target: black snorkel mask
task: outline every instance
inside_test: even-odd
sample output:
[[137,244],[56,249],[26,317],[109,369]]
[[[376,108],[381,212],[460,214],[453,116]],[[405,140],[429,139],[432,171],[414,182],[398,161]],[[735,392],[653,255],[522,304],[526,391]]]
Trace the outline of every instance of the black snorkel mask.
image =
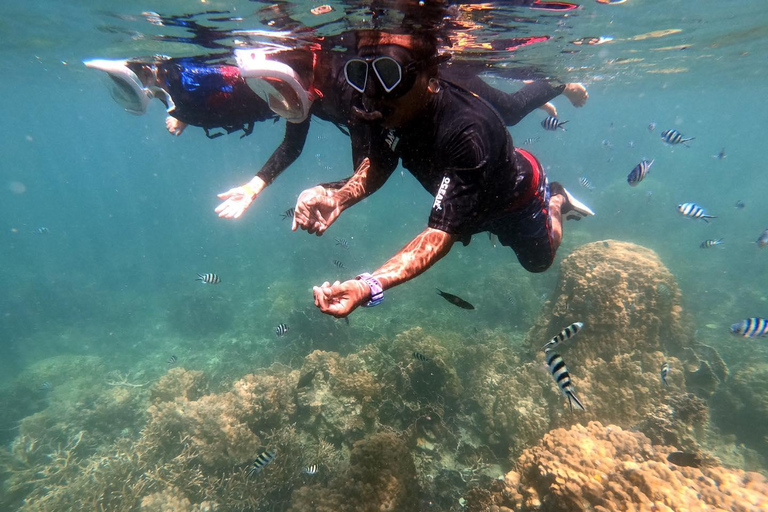
[[360,57],[355,57],[348,60],[344,67],[345,79],[350,86],[357,91],[374,99],[396,99],[408,93],[414,85],[419,72],[429,64],[432,60],[424,61],[416,60],[409,50],[397,45],[382,45],[382,46],[362,48]]

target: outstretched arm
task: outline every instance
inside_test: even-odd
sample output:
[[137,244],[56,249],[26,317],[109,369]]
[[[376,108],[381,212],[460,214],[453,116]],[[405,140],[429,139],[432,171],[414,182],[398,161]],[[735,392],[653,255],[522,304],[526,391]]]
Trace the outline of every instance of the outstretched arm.
[[264,188],[270,184],[289,166],[299,157],[305,144],[310,124],[310,117],[303,122],[298,124],[287,122],[284,138],[265,164],[252,180],[245,184],[231,189],[224,193],[219,194],[218,198],[226,200],[214,210],[222,218],[239,218],[247,209]]
[[[436,229],[428,228],[410,242],[371,275],[378,280],[384,291],[405,282],[421,274],[447,254],[458,237]],[[322,312],[339,318],[347,316],[358,307],[371,299],[371,291],[369,286],[366,282],[359,280],[349,280],[342,283],[337,281],[332,285],[326,281],[322,286],[313,288],[315,304]]]

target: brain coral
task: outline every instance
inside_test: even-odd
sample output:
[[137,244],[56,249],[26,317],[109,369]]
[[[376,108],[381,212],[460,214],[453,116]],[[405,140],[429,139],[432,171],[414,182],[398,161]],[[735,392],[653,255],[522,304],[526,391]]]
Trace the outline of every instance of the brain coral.
[[[682,370],[687,347],[694,344],[692,322],[680,305],[681,295],[674,278],[653,251],[634,244],[610,240],[587,244],[577,249],[562,261],[559,282],[553,298],[546,303],[538,320],[527,334],[526,342],[529,349],[543,359],[540,350],[545,343],[567,326],[576,321],[584,322],[583,330],[567,345],[558,348],[570,370],[579,397],[588,409],[579,418],[594,419],[630,426],[663,403],[668,392],[686,392]],[[670,387],[666,390],[660,383],[659,371],[665,361],[671,362]],[[572,422],[574,415],[560,418],[560,425]]]
[[[625,431],[616,426],[605,426],[591,421],[587,427],[577,425],[568,430],[557,429],[545,435],[538,445],[525,451],[518,461],[518,472],[508,472],[503,490],[496,489],[491,500],[498,510],[569,512],[589,511],[732,511],[736,512],[766,510],[768,506],[768,479],[759,474],[715,466],[696,468],[676,466],[665,459],[674,448],[652,445],[643,434]],[[479,510],[470,501],[468,509]]]

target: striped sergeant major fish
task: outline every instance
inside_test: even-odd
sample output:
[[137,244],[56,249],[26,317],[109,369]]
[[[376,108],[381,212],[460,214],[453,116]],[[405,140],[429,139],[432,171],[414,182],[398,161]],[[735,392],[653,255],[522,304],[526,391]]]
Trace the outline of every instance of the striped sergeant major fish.
[[670,145],[684,144],[689,141],[694,140],[694,137],[689,138],[685,138],[680,132],[674,129],[669,129],[662,132],[661,137],[662,141]]
[[667,377],[670,371],[670,366],[668,362],[664,362],[660,370],[660,377],[661,381],[664,386],[668,386],[668,384]]
[[723,239],[719,239],[715,239],[717,240],[709,239],[708,239],[704,241],[700,244],[700,248],[705,249],[711,248],[724,243]]
[[275,334],[279,337],[286,335],[289,330],[289,327],[284,323],[280,323],[275,329]]
[[313,464],[304,468],[302,472],[307,475],[312,476],[318,473],[319,469],[317,464]]
[[340,269],[344,269],[345,267],[344,263],[341,261],[337,259],[335,259],[334,258],[333,263],[336,267]]
[[547,343],[542,347],[542,350],[549,351],[555,348],[559,344],[564,342],[568,340],[577,334],[581,330],[583,326],[583,322],[576,322],[568,326],[555,336]]
[[632,170],[627,177],[627,181],[630,186],[636,186],[644,179],[655,160],[648,161],[644,159],[638,164]]
[[686,216],[698,219],[701,219],[708,223],[708,219],[716,218],[716,216],[708,215],[702,207],[694,203],[682,203],[677,206],[677,210],[682,214]]
[[768,333],[768,320],[760,317],[753,317],[741,321],[732,325],[730,328],[730,332],[735,335],[752,338],[757,337],[765,337]]
[[414,351],[413,354],[414,357],[418,360],[422,362],[430,362],[430,359],[425,356],[419,352],[418,351]]
[[559,129],[566,131],[563,125],[569,121],[560,121],[557,117],[553,116],[549,116],[541,122],[543,128],[548,131],[555,131]]
[[253,463],[250,464],[248,468],[247,474],[249,477],[254,476],[261,472],[265,466],[269,464],[276,456],[276,452],[273,450],[266,450],[257,456]]
[[45,227],[39,227],[33,231],[33,233],[41,235],[49,234],[50,232],[49,228]]
[[768,229],[765,229],[758,238],[755,243],[761,248],[768,246]]
[[349,243],[346,239],[342,238],[335,238],[336,244],[338,246],[339,246],[344,249],[348,249],[349,247]]
[[211,273],[199,274],[198,272],[196,280],[201,282],[205,284],[219,284],[221,281],[220,277],[215,273]]
[[550,350],[546,352],[546,359],[549,370],[555,381],[564,394],[568,399],[569,408],[572,412],[574,407],[580,410],[584,410],[583,406],[576,396],[567,367],[562,357],[556,352]]
[[590,191],[590,192],[595,190],[595,188],[587,177],[583,176],[579,178],[579,181],[580,185]]
[[177,356],[173,355],[172,355],[168,358],[167,363],[167,365],[170,367],[175,365],[178,359],[177,360]]
[[293,219],[295,214],[295,208],[291,207],[281,214],[281,216],[282,220],[291,219]]

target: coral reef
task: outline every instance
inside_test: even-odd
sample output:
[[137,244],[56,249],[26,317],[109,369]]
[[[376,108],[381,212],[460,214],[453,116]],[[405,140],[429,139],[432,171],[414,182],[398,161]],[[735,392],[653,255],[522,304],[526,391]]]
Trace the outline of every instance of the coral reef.
[[492,510],[524,512],[538,510],[570,512],[587,511],[642,511],[669,510],[708,511],[750,511],[765,510],[768,505],[768,479],[760,474],[726,468],[710,463],[699,468],[676,466],[665,459],[675,448],[654,445],[642,434],[625,431],[614,425],[605,427],[597,422],[590,422],[588,426],[575,425],[569,429],[557,429],[545,435],[538,445],[525,451],[517,462],[517,471],[508,472],[502,486],[498,483],[466,494],[467,510],[480,512]]
[[755,450],[764,457],[768,458],[768,363],[756,363],[752,365],[745,366],[734,372],[726,382],[725,386],[721,386],[712,398],[712,418],[714,422],[723,432],[734,434],[738,440]]
[[406,444],[392,433],[378,433],[356,442],[351,452],[348,471],[338,476],[326,487],[318,485],[305,487],[295,492],[292,497],[289,512],[415,512],[419,510],[419,487],[414,463]]

